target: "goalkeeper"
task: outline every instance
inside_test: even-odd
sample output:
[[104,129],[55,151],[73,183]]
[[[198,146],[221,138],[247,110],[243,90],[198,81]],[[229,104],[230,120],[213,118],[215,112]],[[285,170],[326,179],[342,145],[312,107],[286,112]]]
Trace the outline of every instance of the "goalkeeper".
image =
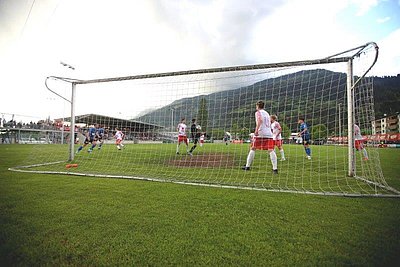
[[201,130],[201,126],[196,124],[196,119],[192,119],[191,132],[191,139],[192,139],[194,144],[190,150],[189,153],[189,155],[192,155],[192,153],[196,148],[199,141],[200,135],[201,135],[200,130]]

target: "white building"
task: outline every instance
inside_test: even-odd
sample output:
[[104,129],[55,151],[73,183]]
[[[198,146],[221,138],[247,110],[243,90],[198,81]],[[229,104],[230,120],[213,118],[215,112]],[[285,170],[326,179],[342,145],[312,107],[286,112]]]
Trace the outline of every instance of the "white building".
[[392,115],[386,116],[386,115],[382,118],[372,121],[372,126],[373,134],[379,134],[396,133],[400,133],[400,115],[397,111],[397,113]]

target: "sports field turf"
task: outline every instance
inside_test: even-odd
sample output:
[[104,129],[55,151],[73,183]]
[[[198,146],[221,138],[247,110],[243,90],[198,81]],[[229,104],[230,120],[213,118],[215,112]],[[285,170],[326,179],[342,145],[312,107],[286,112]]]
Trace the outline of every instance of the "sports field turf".
[[[400,199],[331,197],[256,191],[215,188],[131,180],[36,174],[11,172],[6,169],[26,162],[25,157],[31,147],[27,145],[1,145],[0,150],[0,265],[157,265],[246,265],[377,265],[381,266],[394,265],[400,261]],[[388,184],[400,190],[400,150],[383,149],[379,151],[383,171]],[[202,168],[205,174],[210,170]],[[90,157],[86,154],[79,157]]]
[[[87,153],[87,147],[75,156],[74,164],[78,164],[78,168],[65,168],[68,155],[68,146],[52,145],[33,146],[31,151],[21,165],[36,165],[27,170],[53,172],[73,172],[79,174],[108,175],[167,181],[252,188],[252,189],[283,190],[300,192],[353,194],[393,194],[393,193],[347,175],[348,154],[345,146],[313,146],[312,150],[313,160],[306,159],[303,146],[299,145],[285,145],[286,161],[278,161],[279,175],[273,175],[269,155],[264,151],[257,151],[255,159],[250,172],[242,172],[241,167],[245,164],[249,148],[249,144],[224,145],[226,144],[207,144],[203,147],[195,150],[192,156],[187,155],[184,146],[181,147],[179,156],[175,154],[176,144],[153,144],[136,144],[127,145],[124,150],[118,151],[114,145],[104,145],[101,150],[96,149],[91,153]],[[370,161],[365,161],[360,157],[361,153],[356,153],[356,175],[381,184],[382,175],[378,157],[378,149],[369,148]],[[55,164],[42,164],[61,161]]]

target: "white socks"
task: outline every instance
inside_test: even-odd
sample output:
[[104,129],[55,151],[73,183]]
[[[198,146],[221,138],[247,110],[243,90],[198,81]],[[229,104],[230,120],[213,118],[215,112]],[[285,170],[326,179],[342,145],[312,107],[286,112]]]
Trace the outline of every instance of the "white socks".
[[274,150],[272,151],[269,152],[269,153],[272,165],[273,166],[273,170],[277,170],[277,156]]
[[250,167],[252,162],[253,162],[255,156],[255,152],[254,150],[250,150],[250,151],[247,158],[246,167]]
[[363,155],[365,159],[368,159],[368,154],[365,148],[363,148],[362,151]]
[[[177,144],[176,153],[179,153],[179,148],[180,144]],[[189,152],[189,146],[186,146],[186,152]]]
[[280,149],[281,158],[284,159],[285,159],[284,152],[283,148],[281,151]]
[[[275,152],[276,151],[270,151],[269,153],[271,161],[273,168],[273,170],[277,170],[277,156]],[[253,161],[255,156],[255,151],[251,149],[247,157],[246,167],[250,167]]]

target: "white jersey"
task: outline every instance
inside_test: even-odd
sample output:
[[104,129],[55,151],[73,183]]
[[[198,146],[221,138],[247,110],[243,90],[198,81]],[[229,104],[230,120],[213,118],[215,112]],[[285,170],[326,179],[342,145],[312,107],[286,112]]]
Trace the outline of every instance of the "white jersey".
[[363,140],[363,137],[362,137],[360,129],[358,125],[354,124],[354,134],[355,140]]
[[201,135],[200,137],[200,141],[204,141],[204,135]]
[[115,137],[117,140],[122,140],[123,139],[123,135],[125,134],[121,133],[123,132],[119,130],[119,131],[116,132]]
[[280,122],[274,121],[271,125],[272,132],[273,136],[273,140],[282,140],[281,133],[281,127],[279,123]]
[[256,111],[255,116],[256,122],[259,121],[260,121],[260,123],[258,131],[258,137],[262,137],[271,138],[273,137],[271,129],[270,115],[263,109],[261,110]]
[[178,127],[178,135],[181,136],[186,136],[186,131],[187,125],[183,123],[179,123],[177,129]]

